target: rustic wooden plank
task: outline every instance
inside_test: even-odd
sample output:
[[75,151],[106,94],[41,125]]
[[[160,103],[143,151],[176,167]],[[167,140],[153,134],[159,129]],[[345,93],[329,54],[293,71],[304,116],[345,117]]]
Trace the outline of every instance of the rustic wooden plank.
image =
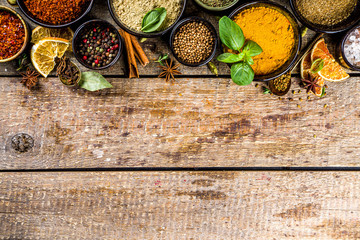
[[[168,46],[168,40],[165,36],[164,39],[157,38],[148,40],[144,43],[142,45],[151,62],[148,66],[145,67],[139,66],[139,72],[141,76],[150,76],[157,75],[157,63],[154,62],[160,54],[170,53],[171,52]],[[98,18],[106,20],[117,26],[111,17],[105,2],[101,1],[95,1],[95,5],[88,18]],[[188,1],[186,11],[184,16],[189,16],[194,15],[202,17],[212,22],[217,29],[218,26],[216,16],[215,14],[210,14],[203,11],[194,5],[193,1]],[[122,76],[126,74],[126,69],[123,56],[115,65],[107,69],[98,72],[104,75],[117,75]],[[213,75],[206,66],[195,68],[183,66],[183,73],[187,75]],[[12,76],[16,75],[16,61],[11,62],[0,65],[0,76]],[[214,60],[220,75],[229,75],[229,69],[227,65]],[[326,35],[326,40],[329,44],[330,49],[332,53],[335,53],[335,45],[339,38],[338,36],[332,37]],[[308,42],[312,39],[315,33],[309,30],[309,32],[303,39],[303,46],[306,46]],[[277,0],[276,2],[280,3],[285,6],[290,10],[289,4],[287,0]],[[37,26],[29,20],[27,21],[32,29]],[[5,0],[0,0],[0,5],[8,5]],[[82,71],[88,70],[80,64],[78,64]],[[294,72],[298,72],[299,68],[296,68]],[[220,54],[220,48],[217,53]],[[77,27],[73,27],[75,31]],[[76,61],[74,57],[71,58]],[[20,12],[19,8],[17,12]]]
[[[230,79],[193,79],[181,78],[173,85],[165,82],[164,79],[108,79],[115,88],[97,93],[92,93],[79,89],[68,88],[60,83],[58,79],[52,78],[41,81],[39,89],[30,91],[21,85],[18,78],[3,78],[0,82],[0,169],[78,168],[91,167],[208,167],[299,166],[359,166],[359,125],[360,111],[359,104],[360,78],[354,78],[345,82],[328,84],[327,96],[323,98],[311,96],[309,101],[304,90],[295,94],[289,93],[286,99],[280,100],[274,96],[264,95],[260,87],[249,86],[241,87],[232,83]],[[35,140],[35,146],[30,153],[18,154],[10,147],[10,140],[13,135],[24,132],[30,134]],[[300,90],[297,80],[293,80],[294,92]]]
[[360,239],[360,223],[359,214],[360,190],[358,182],[358,173],[300,172],[143,172],[69,173],[2,173],[0,179],[0,239],[262,239]]

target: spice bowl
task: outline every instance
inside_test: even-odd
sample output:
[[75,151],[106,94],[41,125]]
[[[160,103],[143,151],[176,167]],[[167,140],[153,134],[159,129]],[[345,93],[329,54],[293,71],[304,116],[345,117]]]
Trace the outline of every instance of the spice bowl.
[[[224,5],[216,6],[212,6],[208,4],[205,3],[204,0],[194,0],[197,5],[198,5],[202,8],[209,11],[215,12],[219,12],[227,10],[231,8],[236,5],[239,1],[240,0],[236,0],[230,1]],[[215,1],[214,1],[212,2],[217,2]]]
[[[71,77],[69,78],[60,74],[59,75],[58,77],[63,84],[70,87],[73,86],[77,85],[81,79],[81,71],[78,66],[74,63],[70,61],[71,68],[73,69],[72,72],[74,72],[79,75],[77,77],[73,82],[69,82],[71,81]],[[70,73],[71,75],[74,73]]]
[[[5,58],[0,58],[0,63],[8,62],[13,60],[15,59],[22,54],[27,47],[28,44],[30,40],[30,37],[29,32],[30,34],[29,28],[23,17],[14,10],[10,8],[4,6],[0,6],[0,12],[7,12],[13,15],[20,20],[22,26],[24,30],[23,35],[24,33],[24,40],[22,44],[18,44],[18,47],[14,50],[17,52],[12,55],[8,56]],[[16,42],[10,42],[8,43],[12,45],[11,46],[9,46],[9,48],[14,46],[14,43],[16,47]],[[3,51],[9,53],[9,49],[3,49],[6,51]],[[15,40],[10,40],[13,41]]]
[[[62,0],[63,2],[56,0],[52,0],[47,6],[46,3],[50,1],[37,0],[42,4],[38,5],[31,0],[17,0],[17,4],[24,15],[36,24],[44,27],[51,28],[63,28],[71,25],[79,21],[87,15],[91,10],[94,4],[94,0],[73,0],[75,1]],[[71,15],[71,12],[79,12],[74,16]],[[78,2],[83,2],[80,7]],[[75,4],[66,6],[63,4]],[[74,9],[70,9],[70,6],[74,6]],[[35,7],[33,9],[29,9],[29,7]],[[53,22],[48,21],[50,18]],[[55,17],[51,15],[57,16]],[[63,9],[60,8],[63,7]]]
[[[242,30],[246,39],[254,41],[262,47],[263,51],[260,55],[254,57],[255,64],[252,67],[255,73],[254,80],[266,82],[277,78],[288,72],[292,68],[295,63],[301,47],[301,38],[300,29],[295,17],[291,12],[284,7],[276,3],[269,1],[253,1],[255,2],[246,3],[235,9],[229,16],[229,18],[242,24],[247,25]],[[252,20],[258,15],[254,15],[254,11],[262,16],[263,16],[265,10],[267,18],[262,17],[261,22]],[[248,16],[253,24],[247,24],[245,15]],[[271,19],[275,17],[276,21],[282,21],[276,23]],[[263,23],[264,19],[270,20],[269,22]],[[281,34],[277,34],[275,33],[281,30]],[[253,29],[259,29],[254,32]],[[275,51],[275,53],[273,49],[279,49]],[[274,27],[277,29],[270,29]],[[251,26],[255,24],[257,26]],[[284,51],[286,45],[286,51]],[[280,51],[282,53],[276,53]],[[267,66],[269,64],[272,66]]]
[[99,70],[107,68],[115,64],[120,57],[122,52],[122,46],[123,46],[121,37],[119,33],[115,27],[105,20],[95,19],[96,20],[91,20],[81,25],[75,32],[72,44],[73,46],[73,51],[76,58],[82,65],[88,68],[95,70]]
[[[157,6],[146,1],[142,3],[138,0],[124,0],[119,2],[119,0],[108,0],[108,7],[111,15],[115,22],[123,29],[130,34],[139,37],[144,38],[148,38],[161,37],[175,26],[182,16],[185,10],[187,0],[176,0],[164,1],[164,4],[168,4],[170,6],[174,6],[174,2],[179,1],[179,7],[175,10],[177,14],[170,13],[169,7],[161,5]],[[141,26],[141,22],[143,18],[147,12],[152,10],[158,7],[164,7],[167,11],[167,15],[162,28],[160,31],[148,33],[143,32],[140,30]],[[136,24],[136,28],[128,26],[130,22]],[[168,16],[172,16],[170,20]]]
[[217,43],[218,39],[216,31],[214,27],[211,23],[206,20],[202,18],[193,16],[183,19],[178,23],[174,27],[170,35],[169,45],[172,52],[177,61],[184,65],[192,67],[196,67],[204,65],[211,61],[214,57],[216,52]]
[[[309,6],[309,10],[305,12],[306,6],[301,6],[301,0],[290,0],[290,6],[296,17],[304,26],[317,32],[330,33],[328,34],[338,33],[349,29],[359,22],[360,18],[360,0],[356,0],[356,5],[350,15],[339,22],[337,22],[333,25],[326,25],[323,18],[315,21],[310,20],[311,15],[307,16],[305,15],[309,13],[314,13],[314,16],[318,12],[313,9],[313,5]],[[331,16],[332,12],[326,10],[324,5],[320,5],[319,1],[312,1],[311,5],[312,4],[318,4],[319,8],[323,8],[324,15]],[[344,1],[336,1],[335,0],[336,4],[340,4]],[[325,23],[323,24],[319,24],[320,21]],[[339,16],[339,14],[333,13]],[[339,9],[338,7],[334,9]]]
[[[342,41],[338,43],[337,52],[339,61],[341,65],[349,69],[356,71],[360,71],[360,25],[357,25],[346,33],[342,39]],[[352,50],[352,55],[351,53]]]

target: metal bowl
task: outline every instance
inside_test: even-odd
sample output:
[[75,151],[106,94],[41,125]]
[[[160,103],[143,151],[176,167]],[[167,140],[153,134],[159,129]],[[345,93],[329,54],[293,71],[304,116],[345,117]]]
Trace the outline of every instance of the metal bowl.
[[[161,31],[152,33],[147,33],[136,31],[131,29],[121,21],[120,17],[115,13],[113,5],[113,0],[108,0],[108,7],[112,17],[117,24],[123,29],[130,34],[139,37],[146,38],[150,38],[159,37],[163,35],[176,25],[176,24],[180,19],[182,16],[184,12],[187,0],[183,0],[183,3],[182,8],[179,15],[173,24]],[[131,6],[127,6],[130,8],[131,8]]]
[[14,55],[9,58],[0,60],[0,63],[2,63],[14,60],[15,59],[24,52],[30,40],[29,31],[30,33],[29,28],[23,17],[14,10],[10,8],[4,6],[0,6],[0,10],[4,10],[9,12],[13,14],[21,20],[22,24],[24,27],[25,33],[25,37],[24,42],[20,50]]
[[288,60],[278,69],[270,74],[264,75],[255,75],[254,80],[257,81],[269,81],[278,77],[289,71],[295,63],[301,47],[301,38],[300,29],[295,17],[294,17],[292,13],[282,6],[276,3],[269,1],[256,1],[244,4],[240,6],[229,15],[229,19],[234,17],[241,12],[247,9],[250,9],[254,7],[264,7],[276,10],[286,17],[288,19],[294,30],[294,35],[295,45]]
[[360,20],[360,0],[358,0],[355,9],[350,16],[346,19],[335,25],[331,26],[321,25],[315,24],[306,19],[301,13],[298,8],[297,0],[290,0],[290,5],[296,17],[304,26],[317,32],[329,33],[329,34],[341,32],[351,28],[353,26]]
[[41,26],[51,28],[62,28],[67,27],[77,22],[86,16],[91,10],[93,6],[94,2],[94,0],[90,0],[88,5],[85,9],[82,14],[70,22],[62,24],[50,24],[39,19],[34,16],[33,15],[27,8],[25,5],[23,0],[17,0],[17,4],[18,4],[20,9],[25,16],[35,23]]

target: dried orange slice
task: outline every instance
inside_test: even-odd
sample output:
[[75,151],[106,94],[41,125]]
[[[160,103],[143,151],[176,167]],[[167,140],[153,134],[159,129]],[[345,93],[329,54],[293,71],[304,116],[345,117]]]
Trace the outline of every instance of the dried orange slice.
[[[308,52],[304,57],[301,62],[300,68],[301,74],[301,78],[304,79],[309,80],[312,76],[312,78],[317,77],[315,76],[319,74],[313,74],[310,69],[311,69],[312,62],[311,59],[311,52]],[[317,85],[321,86],[319,87],[315,87],[315,91],[314,93],[315,95],[320,97],[322,94],[325,83],[324,79],[321,76],[318,80]]]
[[311,53],[311,60],[313,63],[316,59],[320,58],[324,60],[324,65],[323,69],[319,72],[318,73],[324,80],[329,81],[335,82],[342,81],[348,78],[349,78],[349,76],[343,69],[335,60],[333,56],[330,53],[327,47],[324,39],[322,38],[315,44],[313,49]]
[[37,26],[32,32],[31,38],[31,42],[34,44],[45,38],[50,37],[62,38],[68,40],[69,40],[70,44],[68,51],[72,51],[72,47],[71,44],[74,34],[74,32],[69,27],[65,28],[57,28],[59,29],[53,28],[48,28],[40,26]]
[[42,76],[47,77],[50,72],[54,69],[55,65],[55,57],[61,58],[69,47],[69,41],[65,39],[49,37],[50,38],[45,38],[41,40],[32,47],[31,52],[31,60],[35,68]]

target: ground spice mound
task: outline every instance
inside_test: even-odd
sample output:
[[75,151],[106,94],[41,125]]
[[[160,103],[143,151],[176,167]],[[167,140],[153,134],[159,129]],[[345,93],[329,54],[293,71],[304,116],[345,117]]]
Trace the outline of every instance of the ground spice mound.
[[6,59],[11,57],[18,53],[22,47],[25,40],[25,30],[23,25],[20,19],[15,15],[7,11],[0,11],[0,60]]
[[49,24],[55,25],[59,24],[63,24],[71,22],[82,14],[90,1],[88,0],[24,0],[24,3],[29,12],[37,19]]
[[297,5],[302,15],[309,21],[315,24],[322,25],[330,26],[335,25],[348,18],[354,10],[357,4],[357,0],[315,0],[317,1],[311,0],[298,0]]
[[133,30],[140,32],[142,20],[146,13],[156,8],[164,7],[167,11],[167,15],[163,25],[163,29],[164,29],[172,25],[180,15],[183,3],[183,0],[113,0],[112,2],[114,10],[119,20],[128,27]]
[[234,20],[241,28],[246,39],[254,41],[264,50],[260,55],[253,57],[254,63],[251,67],[253,68],[255,75],[266,75],[276,71],[278,69],[289,59],[295,45],[294,34],[293,28],[288,19],[282,14],[276,10],[265,7],[255,7],[243,11],[236,16],[235,16]]

